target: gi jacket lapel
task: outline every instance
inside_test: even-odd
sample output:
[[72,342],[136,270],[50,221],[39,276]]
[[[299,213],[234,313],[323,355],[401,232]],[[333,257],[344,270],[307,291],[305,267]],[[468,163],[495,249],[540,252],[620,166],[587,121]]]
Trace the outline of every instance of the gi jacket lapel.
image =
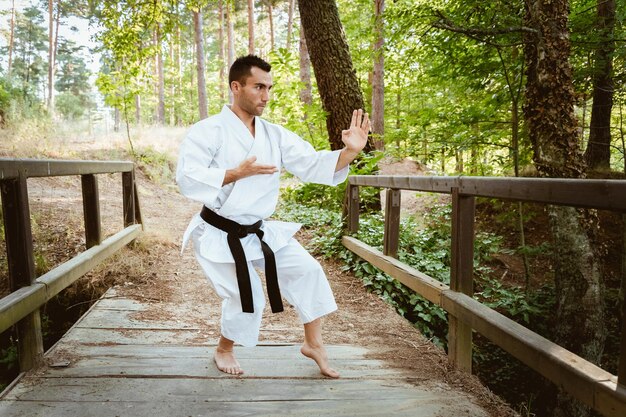
[[229,149],[232,150],[231,156],[240,161],[237,164],[247,158],[254,144],[255,140],[251,133],[245,125],[229,107],[228,105],[225,105],[222,110],[220,115],[226,132],[226,140],[229,141]]
[[[237,166],[244,160],[253,156],[257,156],[257,163],[266,164],[272,163],[269,161],[264,161],[264,146],[266,141],[265,130],[259,117],[255,117],[256,133],[256,137],[253,137],[251,133],[241,120],[233,113],[228,106],[224,106],[221,114],[227,133],[226,141],[234,141],[228,149],[233,151],[228,155],[229,165]],[[220,214],[235,219],[235,217],[246,216],[253,219],[258,219],[254,212],[250,207],[260,190],[264,188],[257,183],[255,178],[248,177],[237,181],[234,186],[229,196],[220,209]]]

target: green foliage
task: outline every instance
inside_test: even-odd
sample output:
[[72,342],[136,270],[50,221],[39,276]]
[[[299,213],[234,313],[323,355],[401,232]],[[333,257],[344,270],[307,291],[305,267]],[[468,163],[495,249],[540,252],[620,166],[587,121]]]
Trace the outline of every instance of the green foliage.
[[56,96],[55,101],[55,105],[57,110],[64,118],[69,119],[77,119],[83,116],[87,110],[79,97],[68,92],[64,92]]
[[19,372],[19,361],[17,344],[14,339],[15,338],[9,336],[10,332],[4,332],[0,337],[0,392],[16,377]]
[[152,181],[163,184],[166,183],[173,183],[174,181],[175,164],[172,160],[169,154],[160,152],[151,147],[147,147],[137,150],[136,155],[138,166]]
[[270,53],[269,60],[272,66],[272,73],[274,85],[271,92],[273,97],[269,103],[268,118],[282,125],[298,134],[309,141],[317,150],[329,149],[328,135],[326,130],[325,119],[326,115],[321,106],[318,93],[313,92],[314,101],[312,105],[305,105],[300,100],[300,91],[305,87],[299,78],[299,54],[284,48],[280,48]]
[[[421,297],[402,284],[355,255],[341,244],[341,237],[344,232],[339,212],[325,207],[309,206],[293,201],[280,206],[277,216],[283,220],[300,222],[315,233],[310,242],[309,249],[325,257],[339,259],[344,262],[345,268],[361,279],[368,290],[376,294],[414,324],[424,335],[440,346],[444,346],[447,332],[447,319],[444,310]],[[434,208],[427,218],[426,228],[420,228],[412,218],[402,218],[398,256],[399,260],[406,263],[432,277],[445,283],[449,283],[449,253],[450,241],[449,218],[451,211],[449,205],[442,205]],[[355,237],[369,245],[382,250],[384,218],[380,213],[372,213],[361,216],[359,230]],[[477,260],[484,259],[497,248],[499,240],[491,234],[479,234],[477,238]]]
[[17,366],[18,358],[17,346],[14,342],[6,349],[0,349],[0,365],[10,370]]
[[[341,211],[347,185],[347,181],[335,187],[329,187],[324,185],[309,183],[286,187],[283,191],[282,196],[284,200],[291,202],[307,202],[318,207]],[[361,157],[350,165],[350,175],[370,175],[376,173],[378,169],[377,164],[384,155],[383,153],[373,152],[369,154],[362,154]],[[379,189],[372,187],[364,187],[360,189],[360,196],[362,203],[365,207],[371,206],[373,201],[377,201]]]

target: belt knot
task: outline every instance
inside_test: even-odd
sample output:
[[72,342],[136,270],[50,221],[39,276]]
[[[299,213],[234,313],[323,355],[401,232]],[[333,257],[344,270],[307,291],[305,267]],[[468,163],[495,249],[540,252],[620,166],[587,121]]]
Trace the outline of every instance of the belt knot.
[[209,224],[227,233],[227,241],[235,262],[237,278],[243,312],[254,313],[252,292],[250,279],[247,262],[243,248],[240,239],[245,237],[250,234],[256,234],[260,241],[265,261],[266,275],[266,283],[268,295],[273,313],[284,311],[283,307],[278,283],[276,263],[274,254],[270,247],[263,239],[264,233],[260,228],[263,222],[262,219],[251,225],[242,225],[218,214],[204,206],[200,213],[200,217]]

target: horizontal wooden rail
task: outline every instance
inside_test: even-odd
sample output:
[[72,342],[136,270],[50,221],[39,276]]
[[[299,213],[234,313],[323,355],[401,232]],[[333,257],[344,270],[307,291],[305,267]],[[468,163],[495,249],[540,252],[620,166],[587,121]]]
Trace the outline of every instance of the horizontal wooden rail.
[[102,161],[80,160],[52,160],[30,159],[16,159],[0,158],[0,180],[18,178],[20,174],[27,178],[57,176],[96,174],[127,172],[133,171],[135,165],[131,162],[125,161]]
[[[472,330],[477,331],[536,371],[543,375],[573,396],[606,416],[626,416],[626,320],[622,329],[618,375],[615,376],[556,344],[531,331],[473,299],[473,254],[475,197],[482,197],[626,212],[626,181],[620,180],[466,177],[370,176],[350,176],[347,189],[346,228],[349,233],[357,233],[359,225],[359,186],[386,188],[388,199],[385,207],[384,252],[379,251],[351,236],[344,236],[342,242],[345,247],[407,286],[426,299],[444,308],[448,313],[448,356],[451,363],[459,369],[471,371],[472,355]],[[450,287],[395,259],[399,236],[399,194],[399,190],[409,190],[451,194],[452,208]],[[626,302],[622,307],[626,313]],[[621,284],[626,289],[626,281]]]
[[36,279],[35,283],[27,287],[23,287],[0,300],[0,333],[4,331],[32,312],[38,309],[60,292],[72,284],[79,278],[136,238],[141,233],[141,225],[137,224],[128,227],[108,238],[99,245],[94,246]]
[[531,178],[469,177],[460,176],[452,177],[384,176],[356,176],[348,177],[350,185],[432,192],[450,194],[453,187],[458,189],[459,195],[470,195],[474,196],[571,206],[585,208],[594,208],[626,212],[626,181],[620,180],[595,180]]
[[[52,297],[68,286],[103,259],[134,239],[142,228],[142,221],[134,174],[134,163],[127,161],[42,160],[0,158],[0,195],[2,202],[4,229],[8,266],[10,295],[0,301],[0,321],[2,332],[14,324],[17,336],[20,368],[23,372],[39,365],[43,356],[43,343],[39,308]],[[28,193],[28,179],[33,177],[70,176],[81,176],[85,233],[85,240],[87,251],[40,277],[36,277]],[[96,174],[121,173],[124,230],[102,244],[102,239],[98,184]]]
[[617,384],[617,377],[575,354],[541,336],[464,294],[449,290],[441,292],[442,307],[449,313],[462,321],[527,365],[581,401],[587,404],[606,416],[615,417],[623,416],[626,409],[626,388]]
[[441,295],[442,291],[449,289],[449,286],[409,266],[390,256],[386,256],[380,251],[350,236],[343,236],[342,241],[343,245],[354,253],[374,266],[385,272],[419,294],[429,301],[441,306]]
[[449,313],[483,335],[531,368],[563,388],[575,397],[596,409],[606,416],[623,416],[623,411],[626,407],[626,389],[618,384],[615,376],[508,318],[467,295],[451,290],[448,286],[413,268],[352,237],[344,236],[342,240],[344,246],[379,269],[393,277],[428,300],[440,306]]

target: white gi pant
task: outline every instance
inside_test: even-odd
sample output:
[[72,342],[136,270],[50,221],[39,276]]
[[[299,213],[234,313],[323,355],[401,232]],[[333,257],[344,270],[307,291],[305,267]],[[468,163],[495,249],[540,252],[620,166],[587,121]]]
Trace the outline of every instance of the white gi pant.
[[[191,235],[196,257],[206,276],[216,292],[222,299],[221,335],[243,346],[255,346],[258,342],[261,321],[265,303],[265,286],[254,268],[264,268],[264,259],[248,261],[254,306],[254,313],[243,313],[236,275],[235,263],[219,263],[208,260],[200,254],[198,238],[203,234],[198,227]],[[275,252],[278,280],[281,294],[296,310],[303,324],[308,323],[338,309],[325,273],[320,265],[293,237],[286,246]]]

